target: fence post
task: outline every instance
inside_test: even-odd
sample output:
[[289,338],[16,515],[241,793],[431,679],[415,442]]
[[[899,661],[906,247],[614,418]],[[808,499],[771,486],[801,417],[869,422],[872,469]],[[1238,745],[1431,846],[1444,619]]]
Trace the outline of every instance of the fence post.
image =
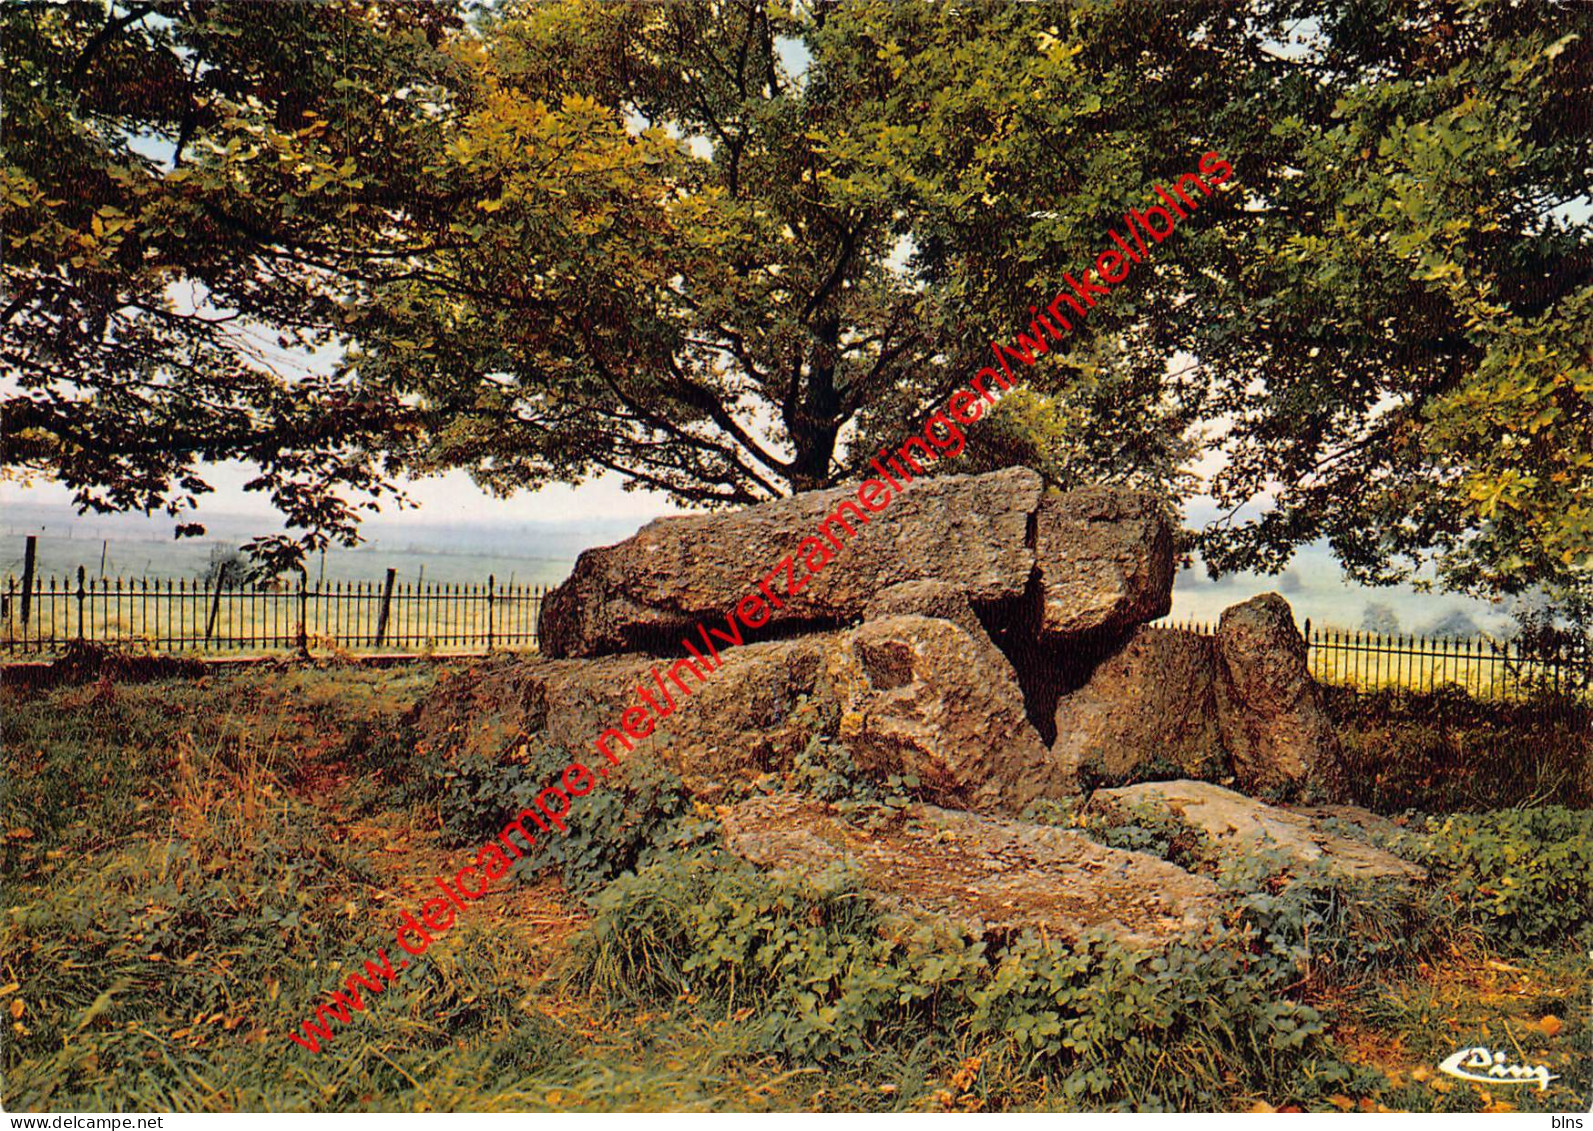
[[299,573],[298,596],[298,621],[296,641],[296,646],[299,657],[306,660],[309,656],[307,626],[307,570],[301,566]]
[[489,579],[486,599],[487,617],[487,651],[492,652],[494,645],[494,609],[495,575],[489,573]]
[[86,570],[84,566],[80,565],[77,571],[78,588],[76,593],[78,614],[78,624],[77,639],[82,642],[85,638],[84,617],[84,611],[86,594],[85,585]]
[[21,606],[21,620],[25,636],[30,617],[32,593],[36,566],[36,536],[31,535],[26,537]]
[[384,587],[375,637],[375,646],[380,647],[384,642],[387,627],[390,613],[390,604],[396,576],[396,568],[387,568],[385,578]]
[[205,631],[205,642],[208,646],[211,639],[215,622],[218,616],[225,570],[222,570],[215,579],[215,589],[210,608]]

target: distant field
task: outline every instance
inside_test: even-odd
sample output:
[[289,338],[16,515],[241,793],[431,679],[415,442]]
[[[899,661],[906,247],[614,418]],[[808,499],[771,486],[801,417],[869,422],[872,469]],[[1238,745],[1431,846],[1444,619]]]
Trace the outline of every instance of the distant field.
[[[333,549],[307,562],[311,583],[377,582],[393,567],[400,583],[487,584],[555,585],[565,579],[581,550],[622,540],[638,528],[640,521],[596,519],[579,523],[493,525],[478,523],[444,525],[385,519],[367,525],[367,543],[355,549]],[[173,540],[171,521],[137,516],[78,516],[68,508],[20,504],[7,507],[0,530],[0,574],[21,575],[24,539],[29,533],[38,537],[38,575],[73,578],[81,565],[89,578],[190,581],[204,577],[215,554],[235,549],[261,531],[261,520],[226,516],[210,519],[206,538]],[[1370,589],[1347,582],[1324,547],[1304,547],[1280,577],[1236,573],[1213,583],[1201,567],[1181,571],[1175,581],[1173,619],[1216,622],[1223,609],[1262,592],[1277,590],[1289,600],[1302,627],[1307,618],[1317,628],[1361,629],[1370,604],[1387,605],[1401,633],[1428,634],[1446,620],[1460,628],[1451,634],[1503,633],[1510,623],[1504,609],[1461,596],[1421,593],[1409,587]]]

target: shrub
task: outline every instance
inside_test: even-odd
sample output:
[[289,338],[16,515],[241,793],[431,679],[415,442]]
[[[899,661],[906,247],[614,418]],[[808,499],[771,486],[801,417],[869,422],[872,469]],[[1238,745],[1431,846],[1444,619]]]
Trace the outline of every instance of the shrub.
[[1274,966],[1275,976],[1291,983],[1319,988],[1359,983],[1387,969],[1412,963],[1429,949],[1436,937],[1439,918],[1434,892],[1392,877],[1352,877],[1334,872],[1321,860],[1302,864],[1297,858],[1266,849],[1226,857],[1217,868],[1217,882],[1233,902],[1242,934],[1250,936],[1250,948]]
[[[683,848],[711,834],[717,826],[710,812],[690,802],[677,774],[653,761],[637,758],[586,796],[573,800],[566,834],[540,836],[534,866],[560,868],[567,889],[578,895],[588,895],[623,873],[633,870],[660,848]],[[541,789],[556,783],[571,760],[563,750],[542,744],[522,743],[502,758],[475,751],[418,757],[406,775],[406,796],[412,801],[422,797],[437,808],[445,843],[461,848],[494,838],[515,814],[531,805]]]
[[1326,702],[1341,740],[1346,773],[1362,803],[1381,813],[1414,809],[1430,813],[1549,804],[1583,807],[1593,806],[1593,706],[1561,697],[1514,704],[1475,699],[1454,686],[1423,694],[1391,690],[1358,695],[1348,689],[1325,686]]
[[993,957],[983,942],[939,918],[917,916],[910,922],[882,912],[863,896],[855,876],[833,868],[817,876],[764,874],[718,853],[661,858],[597,896],[592,924],[576,938],[567,977],[594,991],[629,1001],[668,1001],[690,993],[752,1008],[763,1018],[763,1039],[771,1049],[800,1060],[839,1064],[867,1055],[927,1046],[976,1051],[1018,1077],[1055,1083],[1074,1104],[1193,1107],[1248,1088],[1308,1097],[1350,1075],[1329,1053],[1321,1017],[1283,993],[1293,966],[1214,944],[1178,944],[1159,951],[1129,950],[1100,938],[1073,943],[1025,935]]
[[1593,932],[1593,811],[1550,807],[1428,818],[1424,832],[1401,836],[1392,847],[1408,858],[1427,867],[1442,888],[1449,915],[1490,941],[1511,946],[1561,943]]

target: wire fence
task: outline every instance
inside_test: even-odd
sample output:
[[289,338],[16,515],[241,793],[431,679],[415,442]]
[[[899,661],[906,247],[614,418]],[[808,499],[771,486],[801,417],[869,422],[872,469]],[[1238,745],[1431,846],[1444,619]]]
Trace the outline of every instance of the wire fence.
[[[1525,653],[1515,642],[1487,636],[1452,638],[1385,634],[1314,628],[1308,619],[1304,628],[1310,670],[1317,681],[1361,691],[1396,689],[1429,693],[1454,686],[1479,699],[1520,702],[1539,697],[1579,695],[1589,687],[1589,673],[1586,664]],[[1159,622],[1157,626],[1215,636],[1216,625],[1197,622]]]
[[313,583],[304,578],[289,583],[241,584],[219,581],[92,578],[80,567],[75,578],[8,578],[0,602],[0,648],[9,655],[57,656],[75,641],[169,653],[265,653],[287,651],[469,652],[535,648],[543,585],[499,584],[491,575],[484,584],[398,583],[393,569],[381,581]]

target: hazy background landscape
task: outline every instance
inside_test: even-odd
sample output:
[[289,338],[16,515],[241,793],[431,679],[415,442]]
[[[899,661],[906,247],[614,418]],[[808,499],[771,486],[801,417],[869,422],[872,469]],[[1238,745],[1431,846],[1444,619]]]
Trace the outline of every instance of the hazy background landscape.
[[[481,497],[476,506],[486,517],[439,515],[434,508],[372,518],[365,526],[366,543],[354,549],[332,549],[308,562],[311,579],[375,581],[392,567],[401,582],[482,583],[491,575],[498,581],[553,585],[564,580],[581,550],[625,539],[648,521],[646,514],[571,518],[581,508],[562,501],[548,506],[548,519],[521,517],[535,511],[533,496],[518,500],[507,512],[502,502]],[[79,515],[67,504],[21,501],[13,495],[5,501],[0,539],[0,572],[20,577],[26,534],[39,537],[37,571],[45,577],[73,574],[81,564],[91,577],[105,577],[175,579],[204,577],[213,558],[275,528],[271,520],[260,515],[206,512],[204,537],[174,540],[170,517],[135,515]],[[1347,581],[1325,545],[1315,544],[1300,549],[1286,571],[1275,577],[1233,573],[1213,582],[1199,565],[1181,571],[1174,586],[1174,619],[1213,621],[1225,607],[1271,589],[1286,595],[1299,619],[1320,627],[1363,628],[1369,603],[1388,606],[1401,632],[1465,636],[1480,631],[1503,635],[1511,625],[1507,607],[1453,594],[1420,592],[1408,585],[1374,590]],[[1216,517],[1212,506],[1196,501],[1186,511],[1185,523],[1197,527]]]

